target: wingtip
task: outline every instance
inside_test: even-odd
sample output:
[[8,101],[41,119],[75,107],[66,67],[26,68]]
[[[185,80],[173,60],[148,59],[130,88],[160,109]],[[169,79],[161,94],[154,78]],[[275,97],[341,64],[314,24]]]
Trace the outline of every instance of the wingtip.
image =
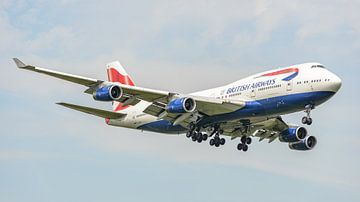
[[13,58],[14,61],[18,68],[25,68],[27,65],[17,58]]

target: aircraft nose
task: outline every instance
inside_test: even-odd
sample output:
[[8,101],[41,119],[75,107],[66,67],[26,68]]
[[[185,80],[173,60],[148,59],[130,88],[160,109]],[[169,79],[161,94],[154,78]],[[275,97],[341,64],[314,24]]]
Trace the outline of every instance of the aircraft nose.
[[334,73],[331,79],[331,87],[334,92],[336,92],[340,89],[342,85],[342,83],[341,79],[336,75]]

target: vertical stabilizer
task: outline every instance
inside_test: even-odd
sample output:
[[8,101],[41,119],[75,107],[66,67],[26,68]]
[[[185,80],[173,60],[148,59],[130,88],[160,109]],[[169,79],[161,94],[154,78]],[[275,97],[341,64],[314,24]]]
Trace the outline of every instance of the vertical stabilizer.
[[[127,73],[123,67],[118,61],[114,61],[114,62],[109,63],[105,66],[107,66],[107,70],[108,80],[111,82],[119,82],[119,83],[131,86],[135,86],[135,84],[132,79]],[[120,111],[125,109],[129,107],[130,106],[125,106],[124,108],[120,102],[113,102],[113,110],[116,111]]]

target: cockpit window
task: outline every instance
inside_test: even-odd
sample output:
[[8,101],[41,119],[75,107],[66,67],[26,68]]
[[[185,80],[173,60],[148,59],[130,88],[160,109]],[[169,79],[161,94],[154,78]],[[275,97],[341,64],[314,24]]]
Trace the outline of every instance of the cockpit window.
[[312,66],[310,67],[312,68],[326,68],[322,65],[314,65]]

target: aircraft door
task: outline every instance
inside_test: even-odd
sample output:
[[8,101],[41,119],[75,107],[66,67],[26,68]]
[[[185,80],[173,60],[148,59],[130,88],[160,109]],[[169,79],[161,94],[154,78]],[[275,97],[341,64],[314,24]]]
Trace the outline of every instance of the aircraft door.
[[256,94],[255,89],[252,89],[250,94],[251,98],[255,98],[256,96]]
[[286,84],[286,90],[288,91],[292,91],[293,87],[293,83],[292,80],[290,82],[289,80]]

